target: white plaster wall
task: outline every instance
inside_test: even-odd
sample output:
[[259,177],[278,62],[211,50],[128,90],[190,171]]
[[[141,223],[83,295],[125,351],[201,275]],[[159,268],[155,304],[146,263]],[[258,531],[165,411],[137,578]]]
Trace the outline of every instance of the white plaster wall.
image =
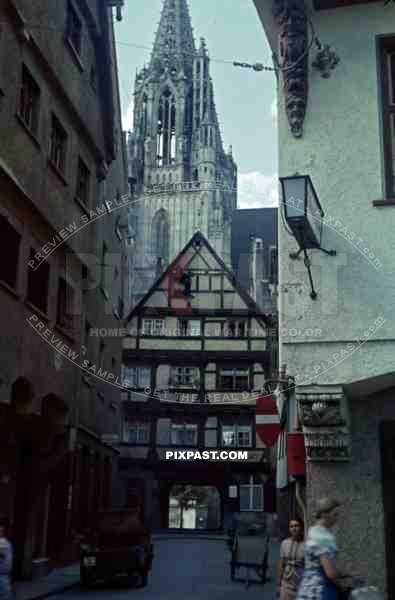
[[[290,261],[288,254],[297,248],[295,241],[289,237],[279,218],[280,272],[280,328],[322,328],[321,337],[309,336],[281,337],[280,363],[287,363],[290,374],[308,373],[316,383],[341,383],[393,370],[391,361],[395,348],[395,318],[393,308],[395,301],[395,237],[393,233],[395,221],[395,207],[374,208],[371,201],[384,197],[382,169],[378,78],[376,58],[376,35],[395,33],[395,15],[380,3],[326,11],[314,11],[312,17],[315,29],[321,39],[335,48],[341,60],[329,79],[324,79],[314,70],[310,71],[308,104],[303,137],[299,139],[292,138],[284,111],[282,93],[279,102],[279,155],[280,175],[310,174],[326,215],[341,224],[324,228],[323,246],[337,251],[337,257],[329,257],[317,251],[311,252],[313,264],[313,277],[318,293],[317,301],[310,300],[307,273],[302,261]],[[386,321],[362,348],[319,369],[317,365],[340,353],[357,336],[362,340],[367,339],[365,333],[379,316]],[[345,239],[354,232],[354,245]],[[383,264],[376,269],[373,263],[376,258]],[[369,253],[375,254],[369,263]]]

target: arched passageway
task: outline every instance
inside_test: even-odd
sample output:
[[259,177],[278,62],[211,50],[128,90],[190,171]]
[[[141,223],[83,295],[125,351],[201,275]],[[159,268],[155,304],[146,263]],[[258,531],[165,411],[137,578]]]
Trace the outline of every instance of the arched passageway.
[[175,484],[170,489],[168,501],[168,524],[169,528],[208,530],[216,530],[221,527],[222,517],[221,501],[220,494],[217,488],[213,486],[201,486],[186,484]]

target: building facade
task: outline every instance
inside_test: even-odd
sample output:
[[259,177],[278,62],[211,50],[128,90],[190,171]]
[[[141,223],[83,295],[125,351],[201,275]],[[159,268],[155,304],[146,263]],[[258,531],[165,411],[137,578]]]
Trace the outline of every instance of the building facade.
[[232,213],[236,206],[237,171],[231,150],[224,152],[214,98],[213,84],[210,74],[210,60],[203,37],[196,49],[186,0],[165,0],[150,61],[136,76],[134,94],[134,127],[128,138],[129,174],[134,186],[135,198],[130,214],[131,225],[135,231],[134,262],[132,292],[133,304],[146,293],[157,277],[183,247],[197,229],[201,230],[227,265],[231,265],[231,225]]
[[119,390],[81,366],[83,359],[104,371],[119,372],[121,361],[119,339],[98,336],[97,331],[119,326],[122,313],[124,241],[121,234],[121,206],[127,195],[127,164],[121,127],[112,10],[123,2],[85,2],[77,0],[61,3],[50,3],[39,0],[7,0],[1,4],[0,63],[0,243],[1,247],[0,278],[1,333],[0,369],[0,511],[9,517],[15,556],[15,577],[27,578],[73,556],[77,546],[76,534],[88,526],[97,509],[111,503],[109,492],[117,451],[100,436],[119,432]]
[[[283,223],[279,222],[279,296],[280,328],[295,329],[296,335],[280,340],[280,364],[285,364],[295,387],[290,390],[293,419],[288,420],[289,429],[295,428],[297,411],[305,442],[307,515],[310,522],[316,499],[324,495],[336,495],[344,504],[338,535],[341,559],[346,567],[361,574],[392,598],[395,594],[394,532],[395,526],[392,492],[395,480],[394,455],[395,426],[393,357],[395,345],[395,323],[392,308],[394,299],[392,214],[394,201],[395,11],[393,4],[375,1],[317,0],[303,2],[255,0],[256,7],[271,46],[283,71],[278,74],[280,176],[310,175],[325,214],[317,217],[323,224],[322,248],[336,251],[336,256],[329,256],[318,250],[308,251],[317,298],[311,300],[308,275],[302,260],[292,260],[289,255],[298,249],[296,242]],[[279,485],[284,491],[290,482],[283,455]],[[312,30],[322,43],[320,47],[310,42]]]
[[[129,315],[126,336],[123,343],[123,400],[124,422],[123,441],[120,446],[119,494],[123,503],[134,502],[136,496],[145,508],[147,521],[154,527],[168,527],[169,501],[172,485],[188,484],[217,487],[221,500],[221,527],[231,526],[232,520],[244,512],[251,520],[260,521],[273,512],[273,497],[274,482],[267,450],[255,433],[255,406],[257,397],[266,393],[265,384],[271,376],[271,350],[270,321],[243,289],[201,232],[197,232]],[[235,456],[233,461],[203,455],[205,451],[215,452],[228,451],[246,451],[246,457]],[[176,460],[175,450],[203,452],[201,459]]]

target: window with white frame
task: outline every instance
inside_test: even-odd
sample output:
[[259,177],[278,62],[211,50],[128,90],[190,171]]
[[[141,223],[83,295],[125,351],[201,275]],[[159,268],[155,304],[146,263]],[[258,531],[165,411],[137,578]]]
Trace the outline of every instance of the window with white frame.
[[164,336],[164,329],[165,321],[162,319],[143,319],[142,328],[142,335],[155,336]]
[[171,423],[171,435],[170,437],[172,445],[185,446],[196,446],[197,442],[197,435],[198,431],[197,424],[193,424],[183,423],[180,424],[176,423]]
[[122,366],[122,380],[125,387],[132,387],[141,388],[150,387],[151,379],[151,367],[132,366],[134,367]]
[[200,384],[199,369],[195,367],[173,367],[171,370],[170,381],[171,385],[180,386],[194,386],[198,387]]
[[240,511],[263,511],[264,507],[264,494],[263,485],[261,484],[254,483],[254,478],[252,475],[248,484],[242,485],[239,486],[240,507]]
[[252,429],[250,425],[238,425],[222,425],[222,447],[252,447]]
[[178,324],[178,328],[180,336],[185,337],[201,336],[201,323],[200,319],[179,319]]
[[249,368],[233,368],[229,369],[225,368],[221,368],[219,375],[219,386],[222,390],[229,391],[247,391],[249,387]]
[[136,445],[141,444],[148,444],[150,440],[150,424],[142,422],[126,422],[125,427],[125,441]]

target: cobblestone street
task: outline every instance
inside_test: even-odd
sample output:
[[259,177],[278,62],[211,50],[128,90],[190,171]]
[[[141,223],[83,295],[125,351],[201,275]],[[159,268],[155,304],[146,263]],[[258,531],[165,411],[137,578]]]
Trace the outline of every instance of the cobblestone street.
[[[249,600],[275,600],[275,566],[278,550],[278,545],[274,543],[270,553],[270,580],[266,585],[251,584],[247,591],[244,583],[230,581],[229,552],[223,540],[193,539],[163,539],[155,542],[155,558],[147,589],[137,589],[106,585],[87,592],[77,588],[67,593],[52,597],[61,600],[73,599],[78,600],[94,597],[99,599],[116,598],[120,600],[134,596],[139,600],[204,600],[240,600],[240,594],[247,593]],[[239,574],[244,577],[244,572]]]

